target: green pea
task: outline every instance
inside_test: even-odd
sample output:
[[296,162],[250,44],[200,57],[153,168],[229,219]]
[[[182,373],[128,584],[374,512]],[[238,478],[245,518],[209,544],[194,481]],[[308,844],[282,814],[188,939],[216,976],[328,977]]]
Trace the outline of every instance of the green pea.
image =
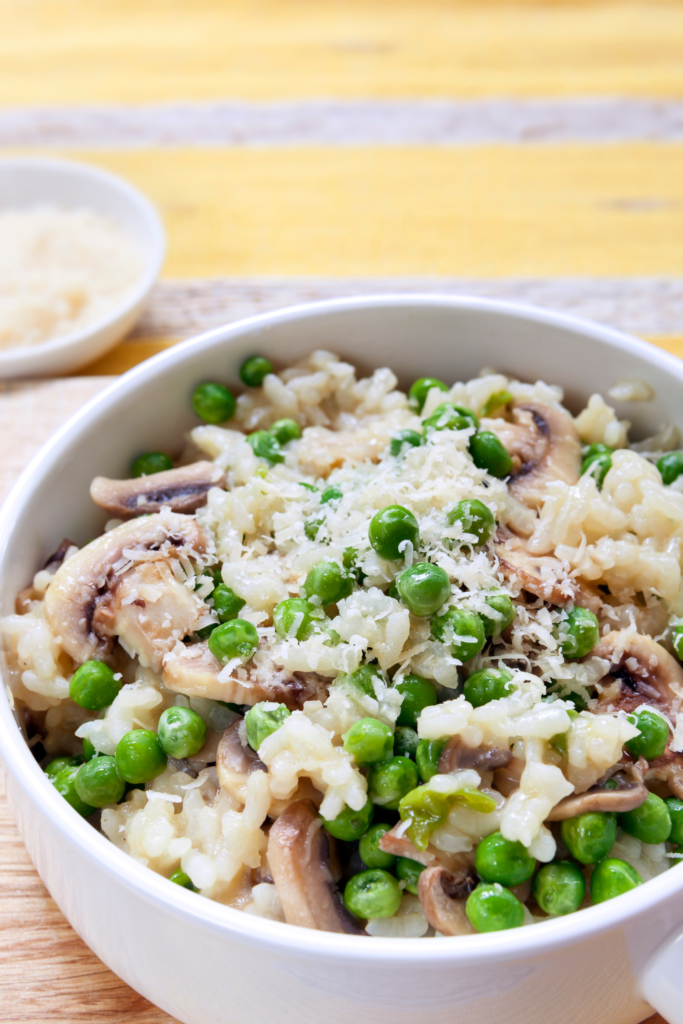
[[340,601],[350,595],[353,589],[353,579],[345,573],[338,563],[331,561],[325,561],[317,564],[308,574],[302,589],[309,600],[315,597],[320,598],[320,607],[327,607]]
[[469,451],[475,466],[486,471],[491,475],[500,479],[510,475],[513,467],[512,458],[499,439],[492,431],[478,431],[469,441]]
[[470,922],[477,932],[483,933],[520,927],[524,921],[524,909],[522,903],[507,889],[497,883],[491,884],[480,884],[468,897],[465,908],[466,914]]
[[370,665],[366,664],[361,666],[352,673],[341,677],[342,680],[371,698],[376,699],[376,695],[374,683],[377,679],[383,681],[382,673],[377,665]]
[[75,789],[78,796],[84,803],[96,808],[116,804],[123,798],[126,788],[125,782],[119,774],[114,756],[99,756],[91,760],[79,768],[75,780]]
[[568,861],[559,861],[542,866],[535,877],[533,884],[533,895],[542,910],[551,915],[563,915],[574,912],[579,909],[585,893],[585,882],[582,872],[575,863]]
[[347,732],[342,736],[344,750],[353,756],[358,767],[365,767],[384,761],[391,756],[393,748],[393,733],[387,725],[371,717],[367,717],[355,722]]
[[499,832],[495,832],[482,840],[477,846],[475,853],[475,868],[480,878],[486,882],[497,882],[508,887],[518,886],[532,877],[536,864],[535,859],[521,842],[508,840]]
[[657,461],[656,465],[661,475],[664,484],[669,485],[675,481],[683,472],[683,452],[667,452]]
[[250,445],[256,456],[268,461],[272,464],[284,462],[284,455],[281,450],[281,446],[275,436],[268,431],[261,430],[252,433],[247,436],[246,441]]
[[420,739],[415,756],[417,768],[421,779],[426,784],[434,775],[438,774],[438,763],[447,741],[445,739],[435,740],[430,740]]
[[483,649],[486,640],[483,621],[477,613],[461,607],[451,608],[443,615],[432,619],[431,630],[434,638],[445,644],[450,644],[453,657],[464,663],[470,660]]
[[[447,513],[446,521],[451,526],[461,522],[463,535],[473,536],[475,544],[485,543],[492,535],[495,529],[495,519],[492,512],[484,503],[477,499],[466,499],[460,501]],[[470,541],[465,539],[465,543],[473,543]]]
[[395,870],[398,879],[405,882],[405,890],[415,895],[418,895],[418,883],[420,874],[425,870],[425,865],[409,858],[398,857]]
[[81,816],[86,817],[90,816],[94,812],[96,808],[82,799],[76,788],[76,779],[80,770],[80,766],[76,765],[67,765],[53,777],[51,779],[55,788],[66,800]]
[[418,548],[420,539],[418,523],[414,515],[407,509],[399,505],[390,505],[375,513],[370,523],[369,530],[369,539],[373,548],[380,557],[389,560],[398,560],[404,558],[405,545],[410,543],[414,551]]
[[158,726],[158,738],[162,751],[169,756],[178,759],[182,759],[194,756],[200,751],[206,742],[207,728],[202,718],[194,710],[181,706],[174,706],[165,710],[161,715]]
[[102,661],[90,660],[81,665],[76,671],[70,680],[69,691],[71,699],[80,706],[90,710],[99,710],[112,704],[123,684],[121,680],[117,680],[112,669]]
[[275,704],[271,702],[260,702],[251,708],[245,717],[247,740],[252,749],[257,751],[265,739],[276,731],[291,714],[284,704]]
[[208,423],[219,424],[231,418],[234,414],[236,406],[235,398],[229,389],[218,383],[207,382],[198,386],[195,390],[192,397],[192,409],[198,417]]
[[361,859],[367,868],[388,870],[394,866],[398,859],[395,855],[384,852],[379,845],[383,836],[393,827],[385,823],[380,823],[371,827],[360,839],[358,851]]
[[429,428],[439,431],[444,430],[459,430],[477,428],[479,424],[478,418],[472,410],[452,403],[443,403],[436,408],[432,414],[423,421],[423,429],[425,436]]
[[598,489],[601,489],[605,476],[612,466],[612,456],[614,449],[602,444],[592,444],[585,450],[581,470],[582,475],[588,472],[594,477]]
[[170,877],[170,881],[195,893],[199,891],[194,885],[188,875],[180,869],[177,869]]
[[97,756],[98,753],[90,739],[86,737],[83,740],[82,748],[83,752],[83,761],[86,762]]
[[513,396],[509,391],[503,390],[491,395],[481,410],[482,417],[486,417],[496,410],[508,404],[513,401]]
[[372,767],[368,779],[368,794],[372,802],[391,810],[396,810],[402,798],[418,785],[418,771],[414,763],[408,758],[394,756],[389,760]]
[[629,715],[628,720],[640,730],[640,735],[633,738],[625,743],[626,750],[636,758],[643,757],[648,761],[653,760],[662,755],[666,747],[669,737],[669,727],[667,721],[658,713],[644,709],[636,715]]
[[621,814],[619,818],[619,822],[624,831],[633,836],[641,842],[649,844],[658,844],[664,842],[669,838],[672,831],[672,822],[668,807],[664,800],[654,793],[649,792],[647,798],[640,806]]
[[215,588],[211,595],[213,609],[221,624],[222,623],[235,619],[246,602],[241,598],[235,594],[233,590],[223,583],[219,583]]
[[392,917],[399,909],[402,899],[402,892],[396,879],[386,871],[379,869],[371,869],[355,875],[347,882],[344,892],[344,903],[349,912],[359,918],[370,919]]
[[591,897],[593,904],[598,904],[627,892],[642,884],[643,880],[637,871],[626,861],[616,858],[607,858],[597,863],[591,877]]
[[485,599],[486,606],[491,610],[492,615],[482,609],[479,614],[484,624],[485,637],[489,638],[499,635],[513,623],[516,613],[516,609],[511,598],[506,594],[493,594]]
[[144,783],[160,775],[165,769],[167,765],[167,757],[162,748],[156,734],[150,730],[142,729],[134,729],[124,735],[117,745],[115,757],[116,765],[119,774],[124,781],[135,784]]
[[295,639],[302,641],[308,638],[313,632],[317,622],[321,621],[323,617],[321,610],[303,598],[289,598],[279,603],[274,610],[273,621],[277,635],[284,639]]
[[242,365],[240,369],[240,378],[245,385],[249,387],[258,387],[262,385],[265,376],[274,372],[274,368],[272,363],[267,358],[257,355],[246,360]]
[[270,428],[269,432],[277,441],[280,445],[284,445],[301,437],[301,429],[298,423],[291,419],[283,418],[276,421]]
[[665,803],[669,812],[670,817],[672,824],[672,829],[668,840],[675,845],[679,845],[683,844],[683,800],[673,796],[665,799]]
[[577,860],[584,864],[594,864],[609,853],[616,839],[616,815],[612,813],[596,812],[588,812],[561,822],[561,837],[570,854]]
[[334,819],[322,823],[329,834],[340,841],[351,842],[357,840],[366,833],[372,821],[374,813],[374,805],[368,799],[360,811],[354,811],[348,806]]
[[599,627],[597,617],[590,610],[576,606],[558,626],[556,632],[564,636],[560,643],[560,648],[565,658],[572,659],[582,658],[590,652],[599,640]]
[[258,634],[254,625],[246,620],[237,618],[220,625],[212,632],[208,640],[209,651],[220,661],[226,663],[234,658],[249,659],[258,647]]
[[426,377],[415,380],[408,393],[410,407],[419,413],[423,408],[429,392],[433,388],[437,388],[441,391],[445,392],[449,390],[448,385],[441,381],[434,378]]
[[417,675],[409,674],[400,680],[395,687],[403,696],[400,712],[397,721],[397,725],[410,727],[416,730],[419,717],[425,707],[432,706],[437,703],[437,697],[436,688],[433,683]]
[[504,698],[515,692],[517,688],[511,681],[513,677],[511,673],[504,669],[485,668],[471,674],[464,685],[463,692],[466,700],[474,707],[480,707],[492,701]]
[[414,430],[408,429],[404,429],[392,438],[390,444],[390,454],[394,457],[399,457],[405,448],[414,447],[419,447],[422,443],[422,436]]
[[449,578],[445,571],[436,565],[424,562],[418,562],[407,568],[397,577],[396,584],[399,596],[413,614],[422,617],[430,616],[440,608],[451,597],[451,586]]
[[173,461],[167,454],[159,452],[150,452],[137,457],[133,462],[131,468],[132,477],[136,478],[154,474],[173,469]]
[[81,758],[74,756],[72,757],[66,756],[54,758],[44,769],[45,774],[53,781],[63,769],[74,767],[79,767],[83,762]]
[[305,536],[312,541],[316,540],[321,527],[325,522],[324,518],[311,518],[304,523],[304,530]]
[[405,726],[397,726],[394,733],[394,756],[402,756],[414,759],[416,755],[419,742],[419,738],[417,732],[412,728]]
[[343,493],[339,487],[333,486],[329,486],[322,492],[320,500],[320,505],[343,499]]
[[683,624],[677,625],[672,629],[672,634],[671,638],[674,651],[679,660],[683,661]]

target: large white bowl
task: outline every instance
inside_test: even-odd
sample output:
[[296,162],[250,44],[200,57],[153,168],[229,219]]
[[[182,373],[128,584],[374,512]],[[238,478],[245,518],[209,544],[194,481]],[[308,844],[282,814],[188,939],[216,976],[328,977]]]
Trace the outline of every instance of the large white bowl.
[[[683,869],[679,866],[620,898],[570,916],[519,930],[472,937],[400,940],[374,939],[309,931],[244,915],[178,888],[122,853],[89,826],[59,796],[31,756],[4,695],[0,698],[0,748],[6,765],[8,794],[25,844],[45,884],[71,924],[99,957],[131,986],[185,1024],[320,1024],[414,1023],[418,1018],[434,1024],[577,1024],[637,1024],[656,1008],[673,1024],[683,1024]],[[209,378],[236,383],[243,358],[260,352],[282,366],[321,346],[336,351],[365,370],[384,365],[394,366],[404,385],[427,373],[447,380],[468,379],[487,364],[527,379],[562,383],[573,408],[621,378],[643,378],[657,390],[657,400],[628,409],[638,432],[653,431],[664,418],[683,424],[683,363],[619,332],[567,317],[501,302],[419,296],[333,301],[257,317],[209,333],[171,349],[127,374],[85,407],[49,443],[27,469],[5,505],[0,521],[1,612],[11,612],[15,595],[65,536],[82,543],[102,526],[102,516],[87,497],[93,475],[119,476],[142,449],[179,449],[182,434],[195,423],[188,400],[195,385]]]
[[85,327],[36,346],[0,349],[0,378],[33,377],[68,373],[96,359],[110,349],[128,333],[140,315],[145,301],[159,274],[165,256],[165,235],[161,221],[153,205],[137,190],[121,178],[90,165],[64,160],[41,158],[7,158],[0,160],[0,208],[20,209],[44,205],[87,208],[112,220],[132,238],[140,254],[142,267],[139,279],[123,299],[101,318]]

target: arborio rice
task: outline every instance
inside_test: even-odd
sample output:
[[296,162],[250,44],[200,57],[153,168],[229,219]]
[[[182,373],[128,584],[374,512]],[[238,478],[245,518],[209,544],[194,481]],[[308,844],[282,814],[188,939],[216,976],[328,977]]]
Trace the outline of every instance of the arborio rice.
[[80,549],[67,539],[17,599],[17,611],[0,622],[9,654],[11,694],[36,755],[60,793],[116,846],[156,872],[203,896],[255,915],[306,927],[387,936],[457,935],[530,924],[617,896],[675,864],[683,834],[683,728],[676,719],[683,695],[683,601],[683,458],[673,429],[629,448],[628,427],[597,394],[575,420],[563,406],[560,387],[488,374],[466,383],[417,382],[406,396],[389,368],[357,381],[353,367],[320,350],[277,375],[267,360],[250,359],[241,370],[247,389],[236,400],[220,385],[202,385],[192,398],[200,419],[176,465],[158,452],[136,461],[130,481],[95,479],[90,494],[111,516],[103,534]]

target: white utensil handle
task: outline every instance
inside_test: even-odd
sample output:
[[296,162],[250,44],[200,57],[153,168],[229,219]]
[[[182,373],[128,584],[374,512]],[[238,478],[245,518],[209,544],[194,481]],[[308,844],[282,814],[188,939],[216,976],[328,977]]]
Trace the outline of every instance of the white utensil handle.
[[666,940],[648,962],[640,978],[640,990],[645,1000],[670,1024],[683,1024],[683,930]]

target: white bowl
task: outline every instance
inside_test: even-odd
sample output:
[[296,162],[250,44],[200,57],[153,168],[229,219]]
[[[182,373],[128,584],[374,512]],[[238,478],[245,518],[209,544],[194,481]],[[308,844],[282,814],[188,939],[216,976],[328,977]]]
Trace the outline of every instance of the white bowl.
[[[396,1024],[427,1020],[432,1024],[533,1024],[589,1022],[635,1024],[651,1014],[647,1001],[673,1024],[683,1024],[683,868],[676,867],[626,895],[567,917],[510,932],[444,939],[375,939],[310,931],[246,915],[182,890],[122,853],[88,825],[61,798],[31,756],[4,693],[0,696],[0,749],[6,765],[8,794],[23,838],[42,879],[68,920],[98,956],[130,985],[184,1024],[271,1024],[284,1021],[371,1024],[387,1018]],[[628,410],[638,432],[653,431],[664,418],[683,424],[683,365],[665,353],[618,332],[564,316],[502,302],[427,296],[332,301],[261,316],[213,331],[171,349],[129,372],[85,407],[44,448],[19,480],[0,517],[0,611],[11,612],[15,595],[65,536],[82,543],[102,527],[103,516],[88,499],[88,486],[94,474],[122,475],[134,455],[145,449],[179,450],[181,435],[196,422],[188,403],[194,386],[209,378],[236,384],[241,360],[258,351],[282,367],[320,346],[336,351],[362,369],[393,365],[405,386],[421,375],[467,380],[486,364],[530,380],[540,379],[565,385],[570,406],[576,409],[596,390],[605,390],[621,378],[643,378],[657,390],[657,402],[632,405]]]
[[153,205],[138,191],[125,181],[98,168],[70,161],[42,158],[10,158],[0,160],[0,208],[25,208],[43,204],[72,207],[85,207],[116,222],[134,240],[142,258],[143,268],[137,284],[108,314],[84,328],[38,345],[24,348],[0,349],[0,378],[43,376],[70,372],[96,359],[115,345],[132,327],[140,315],[145,301],[160,272],[165,253],[165,235],[161,221]]

